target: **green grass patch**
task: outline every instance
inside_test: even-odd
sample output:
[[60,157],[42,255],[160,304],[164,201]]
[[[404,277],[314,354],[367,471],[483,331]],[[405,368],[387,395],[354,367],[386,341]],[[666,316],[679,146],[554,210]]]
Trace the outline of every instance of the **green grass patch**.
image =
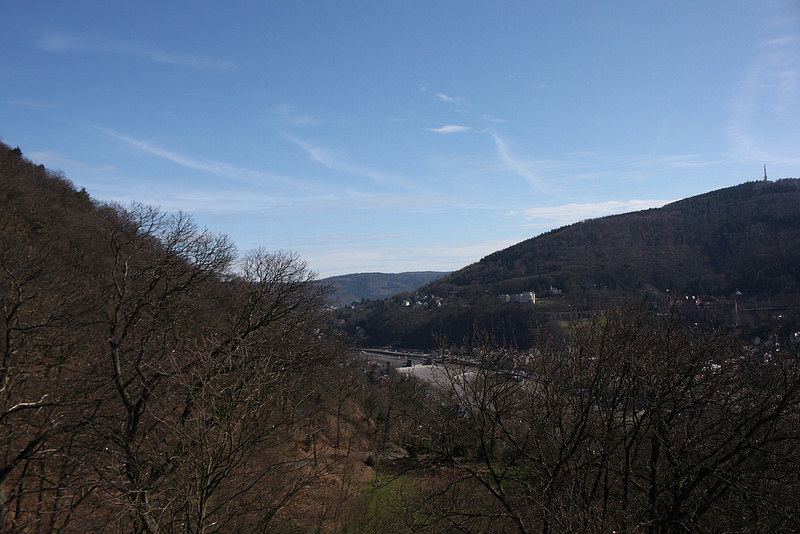
[[413,459],[403,459],[387,460],[379,460],[375,468],[375,478],[365,486],[360,504],[348,520],[343,530],[346,533],[378,533],[401,534],[413,532],[411,528],[418,518],[414,503],[419,502],[424,484],[426,469]]

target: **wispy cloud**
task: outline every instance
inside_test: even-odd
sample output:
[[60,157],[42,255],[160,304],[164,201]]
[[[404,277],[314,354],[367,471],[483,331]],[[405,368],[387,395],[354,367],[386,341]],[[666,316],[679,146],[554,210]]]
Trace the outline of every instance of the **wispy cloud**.
[[488,114],[482,114],[481,117],[484,120],[491,123],[505,123],[509,122],[508,119],[501,118]]
[[126,179],[119,182],[104,180],[86,184],[93,194],[105,199],[109,199],[126,204],[133,202],[140,202],[151,205],[156,205],[168,212],[183,211],[199,216],[212,215],[220,219],[249,219],[251,224],[257,213],[265,210],[272,212],[287,204],[289,200],[251,190],[237,189],[217,189],[213,190],[181,188],[177,189],[166,181],[153,183],[145,179],[137,180]]
[[[522,216],[528,221],[538,221],[533,226],[543,228],[549,228],[561,226],[588,219],[664,206],[671,201],[654,199],[642,200],[634,199],[625,201],[609,201],[593,203],[572,203],[556,206],[538,207],[525,210]],[[518,215],[515,211],[508,215]]]
[[138,140],[104,127],[96,126],[98,130],[125,143],[130,146],[149,154],[168,160],[180,166],[209,173],[215,175],[240,181],[253,182],[262,182],[266,180],[285,182],[293,182],[290,178],[272,173],[250,169],[212,160],[205,160],[193,158],[167,149],[145,140]]
[[452,97],[442,93],[437,93],[436,95],[440,100],[457,105],[461,105],[465,104],[465,99],[462,97]]
[[487,255],[515,244],[517,240],[505,239],[430,245],[409,245],[399,240],[383,246],[372,243],[367,247],[351,246],[341,246],[321,247],[310,245],[299,250],[303,258],[307,260],[312,269],[318,269],[323,277],[359,272],[402,272],[430,270],[445,271],[453,271],[475,262]]
[[321,125],[322,121],[312,116],[298,112],[295,108],[287,105],[279,105],[272,109],[272,113],[276,116],[279,121],[285,124],[298,127],[312,127]]
[[401,178],[373,169],[357,164],[348,161],[339,155],[335,151],[322,147],[316,146],[306,141],[291,135],[284,134],[284,138],[304,150],[312,160],[333,171],[364,177],[380,183],[399,185],[408,185]]
[[498,153],[503,164],[527,180],[532,185],[537,186],[541,186],[541,179],[538,175],[527,163],[512,156],[509,151],[506,143],[495,131],[488,131],[494,141],[498,151]]
[[408,237],[413,234],[403,233],[387,233],[365,234],[347,234],[341,233],[339,234],[329,234],[310,238],[309,243],[322,246],[336,246],[352,244],[384,243],[388,240]]
[[80,161],[65,157],[52,151],[36,151],[27,153],[25,157],[29,157],[33,161],[43,164],[50,168],[65,168],[72,169],[83,172],[115,172],[119,170],[113,165],[106,165],[92,166]]
[[729,164],[732,160],[713,154],[685,154],[681,155],[668,156],[639,160],[639,164],[644,167],[654,167],[665,166],[682,169],[690,169],[704,167],[717,166]]
[[[250,183],[242,184],[235,182],[224,183],[217,181],[212,189],[200,184],[196,187],[175,187],[175,183],[168,179],[153,179],[153,173],[139,177],[118,172],[111,175],[107,174],[97,179],[85,174],[79,182],[98,198],[112,200],[126,204],[134,201],[159,206],[167,211],[183,211],[203,217],[213,217],[214,221],[228,223],[237,221],[247,225],[250,231],[267,220],[281,225],[297,217],[307,217],[309,213],[319,214],[325,211],[339,209],[339,198],[348,199],[342,194],[321,191],[312,184],[293,185],[285,188],[261,187]],[[251,242],[241,242],[247,248],[258,245]]]
[[173,53],[159,50],[147,44],[138,42],[106,40],[84,36],[80,37],[59,33],[51,33],[43,37],[39,42],[40,49],[50,52],[61,53],[71,52],[88,53],[102,53],[122,55],[140,58],[160,63],[203,69],[230,70],[236,68],[232,62],[206,56]]
[[467,126],[459,125],[446,125],[439,128],[427,128],[427,130],[436,133],[442,133],[442,134],[463,132],[472,130],[472,128]]
[[[775,162],[779,161],[795,163],[799,161],[796,140],[800,132],[796,118],[800,112],[800,50],[798,46],[800,35],[795,28],[776,24],[778,30],[782,32],[789,31],[763,42],[754,62],[740,83],[731,101],[732,112],[727,125],[727,133],[740,157]],[[769,130],[763,126],[769,124]]]
[[12,99],[10,100],[4,100],[3,103],[11,105],[21,107],[33,108],[38,109],[46,109],[55,108],[55,105],[29,100]]

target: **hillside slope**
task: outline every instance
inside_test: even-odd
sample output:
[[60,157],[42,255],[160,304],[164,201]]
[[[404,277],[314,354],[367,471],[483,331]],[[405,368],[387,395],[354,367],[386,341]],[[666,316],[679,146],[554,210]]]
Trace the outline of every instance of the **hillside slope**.
[[[653,296],[684,295],[729,298],[738,293],[750,301],[782,306],[796,305],[800,294],[800,179],[786,179],[773,182],[750,182],[682,200],[660,208],[584,221],[560,228],[494,253],[419,290],[420,294],[433,295],[441,305],[423,315],[414,310],[396,310],[389,304],[368,306],[349,318],[361,329],[360,337],[365,343],[431,346],[438,335],[457,340],[471,332],[473,325],[494,330],[524,345],[531,324],[548,320],[553,313],[589,311],[603,307],[619,297],[638,293]],[[537,306],[502,305],[498,298],[526,292],[535,292],[539,298]]]
[[[198,227],[187,214],[168,214],[136,203],[128,207],[96,202],[61,175],[22,158],[22,152],[0,143],[0,484],[0,532],[148,532],[199,531],[221,524],[234,531],[288,530],[317,515],[318,492],[334,486],[338,460],[325,452],[337,437],[329,439],[327,391],[333,391],[340,374],[340,343],[329,325],[324,289],[295,254],[254,251],[239,258],[229,238]],[[314,433],[314,462],[309,461],[299,442],[309,431]],[[198,515],[197,496],[214,494],[214,504]],[[286,505],[305,504],[301,514]]]
[[555,230],[490,255],[442,280],[431,284],[428,290],[445,294],[457,293],[475,282],[494,293],[543,292],[553,287],[572,292],[588,287],[629,290],[649,285],[658,289],[699,294],[726,295],[738,291],[759,294],[774,294],[797,290],[800,277],[800,180],[788,179],[775,182],[752,182],[675,202],[661,208],[585,221]]

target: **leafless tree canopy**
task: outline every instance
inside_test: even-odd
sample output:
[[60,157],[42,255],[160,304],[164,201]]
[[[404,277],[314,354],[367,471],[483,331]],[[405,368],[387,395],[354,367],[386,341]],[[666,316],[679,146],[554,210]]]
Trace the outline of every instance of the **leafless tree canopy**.
[[406,438],[437,459],[439,477],[432,477],[413,528],[426,531],[517,532],[795,532],[800,525],[798,506],[798,406],[800,391],[797,342],[771,340],[753,348],[737,345],[723,335],[686,328],[674,315],[658,316],[637,307],[611,311],[590,322],[575,325],[568,339],[540,339],[537,350],[523,354],[485,342],[472,365],[447,364],[438,383],[420,392],[420,386],[410,387],[400,406],[408,420]]
[[39,182],[62,184],[65,201],[76,203],[74,190],[62,179],[11,157],[4,165],[20,164],[29,174],[12,173],[4,192],[19,200],[0,220],[0,529],[4,531],[45,532],[67,531],[208,532],[271,528],[288,502],[314,484],[324,469],[300,443],[321,421],[316,412],[319,399],[314,377],[334,361],[341,350],[331,335],[323,310],[326,291],[296,254],[255,250],[239,260],[231,240],[198,227],[187,214],[168,214],[148,206],[95,205],[80,195],[81,209],[62,214],[37,213],[36,197],[24,191]]

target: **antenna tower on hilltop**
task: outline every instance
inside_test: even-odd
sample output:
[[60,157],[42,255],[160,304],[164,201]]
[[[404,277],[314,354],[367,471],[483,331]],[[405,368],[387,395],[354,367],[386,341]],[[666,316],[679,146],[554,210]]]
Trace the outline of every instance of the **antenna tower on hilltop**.
[[767,177],[766,164],[764,164],[764,182],[766,182],[768,181]]

